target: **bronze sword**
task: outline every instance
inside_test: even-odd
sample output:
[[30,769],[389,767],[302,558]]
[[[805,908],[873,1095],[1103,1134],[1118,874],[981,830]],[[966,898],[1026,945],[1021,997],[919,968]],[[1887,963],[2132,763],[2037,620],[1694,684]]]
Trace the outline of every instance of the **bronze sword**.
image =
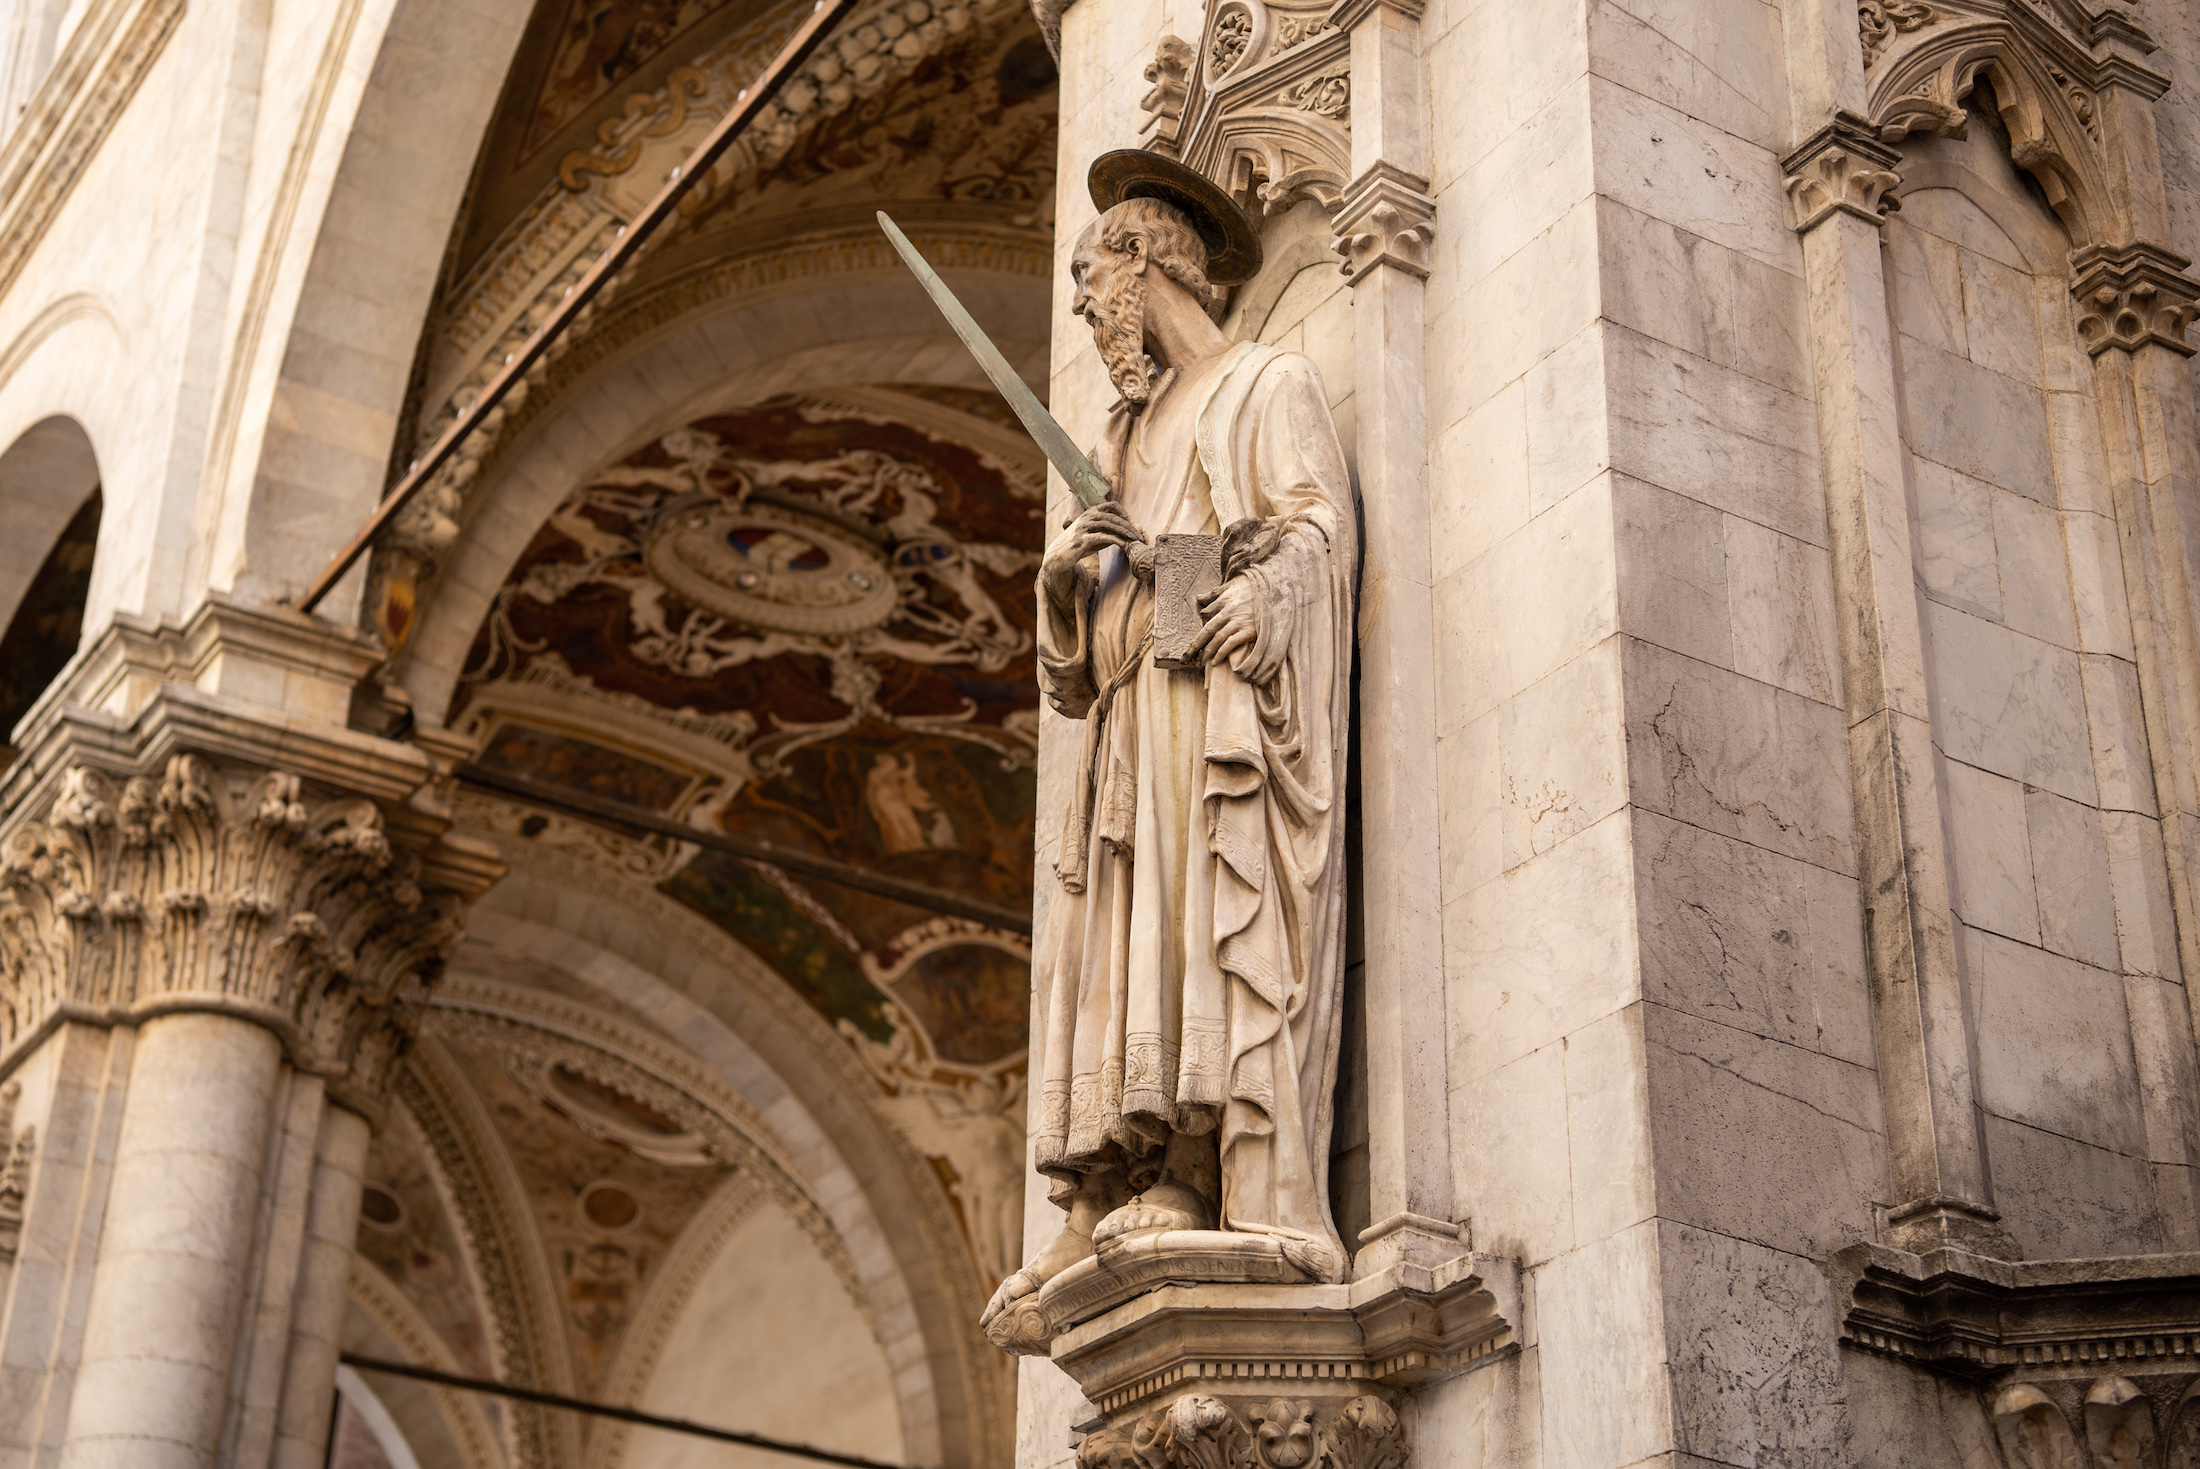
[[[1015,371],[946,285],[884,211],[876,217],[893,246],[1003,398],[1085,508],[1096,506],[1113,497],[1110,485]],[[1204,626],[1197,599],[1220,586],[1220,536],[1164,534],[1155,538],[1153,647],[1156,666],[1198,670],[1202,660],[1193,645]]]

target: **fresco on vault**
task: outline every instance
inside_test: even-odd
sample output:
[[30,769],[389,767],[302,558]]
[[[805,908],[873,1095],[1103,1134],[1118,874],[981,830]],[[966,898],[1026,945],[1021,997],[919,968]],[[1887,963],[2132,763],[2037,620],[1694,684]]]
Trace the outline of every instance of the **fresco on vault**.
[[[608,469],[567,497],[516,564],[472,651],[461,712],[488,764],[1015,909],[1031,902],[1036,704],[1030,587],[1042,535],[1037,485],[978,449],[881,414],[792,399],[693,421]],[[829,883],[656,838],[650,880],[742,941],[828,1019],[880,1044],[913,1023],[936,1061],[978,1072],[1016,1060],[1025,1046],[1029,958],[1020,938]],[[536,814],[514,833],[537,838],[553,824]],[[954,398],[928,394],[921,401],[965,413]]]

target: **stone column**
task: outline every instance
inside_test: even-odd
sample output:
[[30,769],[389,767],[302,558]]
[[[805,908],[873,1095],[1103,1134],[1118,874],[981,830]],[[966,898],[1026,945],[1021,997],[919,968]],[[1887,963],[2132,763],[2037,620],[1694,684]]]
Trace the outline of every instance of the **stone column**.
[[47,1124],[47,1147],[24,1187],[21,1235],[41,1256],[0,1285],[0,1388],[27,1412],[1,1443],[70,1469],[115,1466],[311,1466],[322,1461],[368,1125],[427,981],[459,938],[463,908],[500,872],[491,852],[448,837],[438,761],[423,750],[347,729],[353,686],[377,659],[372,646],[299,616],[215,602],[182,626],[119,620],[25,725],[24,752],[0,788],[0,1074],[18,1078],[23,1113]]
[[1437,760],[1433,610],[1423,358],[1428,247],[1433,228],[1420,39],[1421,0],[1344,0],[1330,11],[1330,23],[1351,36],[1352,174],[1332,223],[1352,286],[1358,472],[1365,536],[1359,633],[1361,886],[1365,927],[1370,1213],[1354,1272],[1364,1278],[1405,1260],[1427,1265],[1461,1253],[1451,1160],[1438,827],[1428,801]]
[[332,1107],[323,1115],[297,1304],[289,1337],[289,1351],[272,1460],[273,1469],[321,1469],[326,1451],[342,1324],[370,1134],[368,1121],[345,1107]]
[[122,1127],[83,1345],[61,1459],[63,1469],[124,1464],[194,1466],[213,1462],[222,1433],[238,1324],[255,1239],[262,1170],[282,1048],[273,1031],[249,1021],[218,1014],[184,1012],[157,1017],[142,1029],[130,1078],[131,1102]]

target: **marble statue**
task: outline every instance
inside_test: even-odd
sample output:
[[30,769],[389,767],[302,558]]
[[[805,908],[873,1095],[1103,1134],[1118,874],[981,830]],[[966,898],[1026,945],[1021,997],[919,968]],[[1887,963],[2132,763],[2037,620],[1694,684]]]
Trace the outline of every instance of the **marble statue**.
[[[1340,1281],[1347,1260],[1329,1211],[1326,1176],[1338,1042],[1345,920],[1344,805],[1356,536],[1355,496],[1318,370],[1305,356],[1227,337],[1215,323],[1222,287],[1258,269],[1259,241],[1235,204],[1199,174],[1149,152],[1120,152],[1094,166],[1093,193],[1104,212],[1079,237],[1072,260],[1075,314],[1085,318],[1120,398],[1091,457],[1115,493],[1070,521],[1045,556],[1038,578],[1040,681],[1055,708],[1084,727],[1057,860],[1050,949],[1038,958],[1043,1024],[1033,1041],[1037,1164],[1068,1217],[1059,1236],[1001,1284],[982,1319],[990,1338],[1013,1351],[1039,1352],[1062,1326],[1162,1281]],[[1167,575],[1169,547],[1184,536],[1217,563],[1196,600],[1189,658],[1156,657],[1183,580]]]

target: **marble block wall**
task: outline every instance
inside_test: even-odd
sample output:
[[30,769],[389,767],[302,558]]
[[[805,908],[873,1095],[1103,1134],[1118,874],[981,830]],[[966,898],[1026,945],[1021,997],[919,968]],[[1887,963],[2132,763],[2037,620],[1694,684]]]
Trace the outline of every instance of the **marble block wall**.
[[[2010,1260],[2141,1255],[2194,1249],[2194,1047],[2157,769],[2112,487],[2116,415],[2072,315],[2073,226],[2012,155],[1990,82],[1965,99],[1970,121],[1900,140],[1900,209],[1856,261],[1885,315],[1854,329],[1889,353],[1893,400],[1861,407],[1886,430],[1901,543],[1888,619],[1916,629],[1927,799],[1893,840],[1861,794],[1851,747],[1882,707],[1846,612],[1863,569],[1843,557],[1826,446],[1850,391],[1823,378],[1834,309],[1815,290],[1787,181],[1805,136],[1865,97],[1857,6],[1810,0],[1432,0],[1420,22],[1437,212],[1424,336],[1440,837],[1450,1113],[1418,1121],[1449,1133],[1457,1212],[1477,1249],[1519,1259],[1528,1288],[1521,1352],[1421,1391],[1410,1410],[1418,1463],[1613,1469],[1631,1466],[2004,1463],[1979,1394],[1845,1347],[1829,1256],[1860,1241],[1894,1241],[1906,1194],[1896,1136],[1918,1103],[1884,1067],[1866,915],[1873,842],[1906,872],[1938,853],[1938,898],[1913,884],[1918,932],[1947,934],[1961,1117],[1944,1125],[1975,1139],[1980,1247]],[[1201,33],[1190,0],[1080,0],[1064,16],[1062,247],[1084,221],[1083,160],[1139,138],[1141,71],[1160,35]],[[2186,6],[2139,4],[2173,88],[2158,111],[2170,215],[2187,254],[2200,226],[2200,30]],[[1060,1464],[1082,1405],[1045,1363],[1024,1364],[1022,1464]],[[1080,332],[1056,332],[1055,411],[1085,433],[1111,400]],[[1317,356],[1350,433],[1350,314],[1275,322]],[[1044,772],[1068,764],[1058,724]],[[1052,1227],[1035,1194],[1028,1228]]]

